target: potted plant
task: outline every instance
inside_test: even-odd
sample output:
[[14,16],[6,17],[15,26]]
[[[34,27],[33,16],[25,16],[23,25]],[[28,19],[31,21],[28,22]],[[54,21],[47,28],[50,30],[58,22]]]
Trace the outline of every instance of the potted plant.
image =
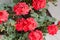
[[0,40],[44,40],[44,36],[46,33],[50,33],[48,34],[52,35],[56,34],[58,30],[58,27],[55,23],[54,25],[55,20],[56,19],[52,17],[47,9],[49,9],[46,7],[48,7],[47,3],[50,1],[44,0],[38,0],[40,1],[36,0],[14,0],[14,2],[10,4],[4,4],[2,5],[1,3],[0,12],[0,31],[2,35],[3,33],[3,38]]

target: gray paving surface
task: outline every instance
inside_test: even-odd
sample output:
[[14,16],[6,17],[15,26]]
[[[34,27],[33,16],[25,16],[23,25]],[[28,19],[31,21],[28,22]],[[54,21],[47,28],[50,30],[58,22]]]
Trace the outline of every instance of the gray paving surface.
[[60,40],[60,30],[57,32],[58,33],[53,36],[48,34],[45,36],[46,40]]
[[49,1],[48,5],[49,3],[49,8],[48,9],[53,17],[55,17],[57,20],[58,22],[60,19],[60,0],[57,0],[57,4],[56,2],[57,6],[55,6],[51,3]]

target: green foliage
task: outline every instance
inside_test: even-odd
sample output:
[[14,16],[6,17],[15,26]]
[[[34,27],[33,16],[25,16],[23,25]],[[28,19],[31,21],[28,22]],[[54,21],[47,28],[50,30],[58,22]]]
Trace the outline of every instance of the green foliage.
[[14,3],[16,3],[20,1],[21,0],[13,0]]
[[4,9],[4,5],[2,4],[0,4],[0,10],[3,10]]
[[14,26],[15,25],[15,21],[11,19],[10,18],[6,24],[9,25]]
[[13,0],[14,3],[22,2],[26,2],[27,4],[31,4],[32,0]]
[[47,15],[45,12],[40,12],[39,14],[35,13],[32,13],[31,16],[35,18],[35,19],[38,23],[38,29],[42,30],[45,34],[47,31],[47,29],[46,29],[48,25],[49,25],[56,21],[56,19],[52,17],[48,16]]
[[20,36],[18,40],[28,40],[28,32],[24,33],[23,32],[22,36]]
[[9,4],[0,4],[0,10],[9,10],[9,7],[14,8],[12,7],[16,4],[15,3],[11,3]]

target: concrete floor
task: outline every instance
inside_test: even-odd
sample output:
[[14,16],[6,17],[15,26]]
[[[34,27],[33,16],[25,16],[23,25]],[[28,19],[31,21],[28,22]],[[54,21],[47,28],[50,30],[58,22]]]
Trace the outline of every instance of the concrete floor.
[[56,2],[57,6],[55,6],[51,3],[49,1],[48,5],[49,3],[49,8],[48,9],[53,17],[55,17],[57,20],[58,22],[60,19],[60,0],[57,0],[57,4]]
[[58,33],[53,36],[48,34],[45,36],[46,40],[60,40],[60,30],[57,32]]

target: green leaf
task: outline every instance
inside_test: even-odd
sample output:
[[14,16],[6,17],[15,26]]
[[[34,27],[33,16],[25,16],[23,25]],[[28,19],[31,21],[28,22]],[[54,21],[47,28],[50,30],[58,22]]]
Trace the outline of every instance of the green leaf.
[[15,36],[14,34],[10,34],[9,36],[4,35],[3,38],[3,40],[11,40],[16,37]]
[[13,19],[9,19],[7,23],[5,24],[13,26],[15,25],[15,21]]
[[13,0],[14,3],[18,3],[20,0]]
[[4,10],[4,5],[2,4],[0,4],[0,10]]
[[38,22],[44,22],[44,17],[42,16],[40,16],[38,20]]
[[27,32],[23,35],[25,39],[28,37],[28,32]]
[[36,13],[32,13],[31,16],[34,17],[38,17],[38,14]]
[[0,28],[0,32],[2,32],[6,29],[5,28],[1,23]]
[[46,13],[42,12],[41,15],[45,17],[46,15],[47,17]]
[[9,3],[11,4],[6,4],[11,7],[12,7],[16,4],[14,3]]
[[0,30],[3,26],[4,25],[0,25]]
[[46,18],[45,19],[50,21],[51,22],[55,22],[57,20],[53,17],[46,16]]

